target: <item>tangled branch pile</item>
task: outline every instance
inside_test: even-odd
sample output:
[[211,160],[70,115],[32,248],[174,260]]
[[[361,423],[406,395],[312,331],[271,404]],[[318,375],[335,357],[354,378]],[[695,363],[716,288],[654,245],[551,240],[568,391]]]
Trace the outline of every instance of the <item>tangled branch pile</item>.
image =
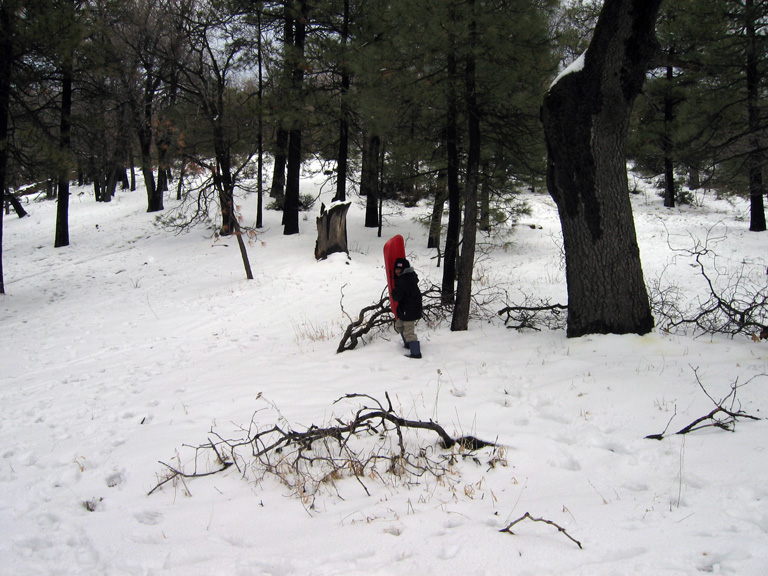
[[[350,319],[350,323],[347,327],[337,348],[337,353],[354,349],[364,336],[377,329],[381,330],[393,323],[394,319],[391,309],[388,295],[384,290],[379,301],[362,309],[355,320],[351,319],[342,306],[342,312]],[[423,321],[431,327],[446,317],[447,309],[441,302],[441,289],[435,285],[431,285],[422,292],[423,306]]]
[[[258,481],[269,475],[276,477],[311,509],[316,496],[322,489],[337,490],[335,482],[344,478],[354,478],[368,495],[367,481],[379,481],[393,485],[416,483],[423,475],[447,482],[453,474],[452,468],[459,459],[469,457],[478,462],[475,452],[486,447],[492,448],[488,466],[505,465],[503,448],[470,436],[453,438],[438,424],[432,421],[409,420],[397,415],[387,394],[385,406],[373,397],[363,394],[349,394],[338,400],[363,399],[373,404],[361,406],[348,421],[337,418],[328,426],[311,426],[303,431],[295,431],[285,421],[257,431],[253,420],[245,438],[227,440],[212,430],[208,443],[195,447],[191,464],[192,472],[161,462],[168,470],[149,494],[169,482],[215,474],[234,466],[244,475]],[[409,430],[427,430],[438,436],[438,442],[427,444],[409,436]]]
[[693,260],[692,266],[703,280],[705,291],[703,296],[688,304],[683,304],[685,295],[676,285],[662,288],[659,281],[650,291],[652,308],[658,324],[662,329],[671,332],[691,330],[699,334],[727,334],[731,336],[744,333],[755,336],[765,332],[768,321],[768,293],[762,273],[759,280],[754,279],[755,269],[743,261],[739,270],[729,270],[719,266],[716,252],[711,247],[725,237],[726,231],[721,237],[713,236],[711,230],[704,242],[693,238],[693,247],[685,249],[672,249],[676,252]]

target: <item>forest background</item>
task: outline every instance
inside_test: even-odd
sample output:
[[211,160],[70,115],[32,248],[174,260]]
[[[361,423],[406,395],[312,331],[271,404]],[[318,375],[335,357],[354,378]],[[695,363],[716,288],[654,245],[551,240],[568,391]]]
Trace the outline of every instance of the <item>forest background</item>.
[[[102,2],[6,0],[0,6],[0,169],[6,203],[13,293],[3,296],[3,469],[3,548],[11,572],[160,573],[499,573],[517,561],[529,573],[764,574],[766,525],[763,411],[765,272],[758,233],[764,231],[765,2],[751,0],[558,2]],[[586,299],[598,306],[620,291],[571,265],[572,243],[558,241],[557,221],[569,218],[568,201],[553,184],[552,118],[559,100],[611,110],[617,93],[583,83],[628,62],[643,81],[621,91],[631,113],[614,133],[621,177],[609,191],[638,221],[655,332],[645,319],[622,329],[646,336],[568,338],[563,332],[563,287],[586,281]],[[422,324],[426,358],[415,366],[389,338],[379,249],[389,229],[406,234],[410,256],[429,283],[430,319]],[[342,431],[326,436],[313,457],[301,442],[248,459],[253,438],[273,422],[303,431],[368,411],[388,415],[343,445],[364,446],[341,463],[323,451]],[[315,263],[305,224],[320,200],[332,208],[353,202],[349,222],[358,232],[350,254]],[[356,352],[335,354],[340,299],[345,321],[370,302],[375,314]],[[612,244],[610,201],[590,212],[577,202],[577,213],[601,217],[586,247]],[[437,444],[430,434],[438,421],[453,435],[474,434],[496,445]],[[612,60],[636,40],[642,40],[642,59]],[[498,310],[484,297],[507,290],[516,301]],[[600,166],[613,141],[608,137],[587,152]],[[249,280],[233,281],[236,242]],[[573,322],[567,336],[614,329]],[[656,185],[626,179],[627,164]],[[247,254],[264,256],[253,276]],[[9,221],[11,207],[32,217]],[[479,262],[470,246],[480,237]],[[440,329],[450,316],[452,334]]]
[[[315,198],[301,192],[301,167],[311,160],[335,188],[334,201],[346,201],[350,192],[366,198],[365,227],[382,228],[382,201],[393,200],[409,207],[426,198],[433,205],[429,246],[438,248],[444,265],[441,302],[454,307],[452,329],[466,329],[470,305],[475,236],[510,217],[517,191],[545,189],[548,146],[551,159],[555,141],[547,143],[541,126],[542,100],[557,74],[586,53],[617,49],[598,45],[599,16],[609,30],[620,23],[618,11],[639,22],[644,14],[657,23],[651,59],[639,64],[647,80],[635,106],[635,93],[628,99],[631,122],[613,131],[628,135],[618,146],[639,174],[658,177],[668,207],[687,201],[702,187],[751,198],[750,231],[764,231],[763,186],[765,130],[766,2],[717,0],[653,3],[633,13],[628,2],[557,2],[553,0],[376,2],[351,0],[259,2],[178,0],[118,1],[42,0],[31,5],[9,1],[1,6],[0,131],[7,138],[0,150],[0,174],[7,204],[26,193],[42,189],[59,204],[53,245],[69,245],[68,207],[70,182],[93,184],[96,201],[110,202],[118,186],[135,190],[137,177],[144,178],[148,212],[164,212],[164,195],[173,194],[184,204],[162,218],[167,226],[181,231],[211,218],[217,235],[237,235],[249,275],[242,235],[255,234],[263,224],[264,203],[282,211],[284,235],[299,233],[299,215]],[[586,326],[569,326],[569,333],[647,331],[649,314],[624,326],[602,318]],[[237,214],[237,196],[257,194],[256,215]],[[570,298],[578,297],[576,259],[568,261]],[[605,222],[619,220],[604,201]],[[608,279],[603,291],[623,291]],[[4,289],[0,234],[0,293]],[[643,289],[638,289],[642,308],[648,305]],[[635,239],[628,238],[629,253],[636,252]],[[271,174],[265,174],[265,158],[271,159]],[[584,313],[572,302],[572,316]],[[625,261],[626,252],[611,257]],[[582,267],[581,277],[594,276]]]

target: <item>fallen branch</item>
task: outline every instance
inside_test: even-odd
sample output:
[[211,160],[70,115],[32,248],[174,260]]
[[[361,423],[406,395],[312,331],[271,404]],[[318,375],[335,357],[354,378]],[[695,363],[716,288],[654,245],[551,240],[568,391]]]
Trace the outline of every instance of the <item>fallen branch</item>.
[[[332,485],[335,480],[352,475],[368,494],[364,481],[367,477],[382,479],[387,473],[410,484],[417,478],[426,474],[441,479],[449,477],[458,452],[465,457],[478,450],[496,445],[471,436],[452,437],[437,422],[406,419],[396,413],[387,393],[386,405],[370,395],[352,393],[335,401],[362,399],[372,404],[359,407],[347,421],[335,417],[335,424],[320,426],[312,425],[303,431],[297,431],[283,424],[277,424],[254,432],[250,427],[245,437],[237,440],[225,439],[212,430],[208,443],[194,448],[194,473],[187,473],[161,462],[171,473],[149,492],[176,478],[195,478],[219,473],[234,465],[244,475],[249,468],[259,476],[269,473],[278,478],[306,503],[311,502],[322,485]],[[430,431],[437,435],[439,448],[453,452],[440,453],[432,446],[409,446],[404,432],[409,429]],[[214,461],[218,467],[205,472],[197,472],[198,462],[202,462],[207,469]],[[250,466],[241,453],[243,449],[250,449]]]
[[565,529],[553,521],[542,518],[534,518],[527,511],[524,515],[511,523],[503,529],[499,530],[499,532],[505,532],[514,535],[516,534],[510,529],[523,520],[528,519],[534,522],[541,522],[557,528],[557,530],[565,535],[569,539],[576,544],[577,544],[580,549],[583,549],[582,544],[567,533]]
[[508,329],[514,329],[518,330],[529,329],[539,331],[538,325],[543,324],[552,329],[557,329],[562,328],[565,321],[562,313],[567,311],[567,306],[559,304],[550,304],[547,302],[543,302],[538,305],[528,306],[508,306],[498,311],[499,316],[507,315],[504,322]]
[[156,490],[168,482],[180,477],[181,478],[198,478],[213,475],[223,471],[230,467],[234,463],[230,462],[224,463],[220,469],[207,472],[185,473],[176,469],[168,464],[161,461],[158,462],[169,470],[170,474],[149,491],[147,495],[151,495]]
[[703,242],[691,236],[693,247],[686,249],[676,249],[670,245],[671,250],[685,255],[693,259],[693,265],[703,280],[704,294],[688,305],[680,305],[683,293],[677,286],[662,287],[660,278],[649,292],[654,315],[660,328],[671,333],[690,330],[700,334],[726,334],[732,337],[744,333],[750,335],[757,341],[768,335],[768,289],[764,286],[763,273],[755,280],[755,267],[745,260],[737,271],[719,267],[717,253],[710,247],[727,237],[726,227],[717,236],[712,228]]
[[[696,419],[686,426],[677,431],[673,435],[682,435],[708,427],[714,427],[729,431],[734,431],[736,423],[739,418],[754,420],[761,420],[761,418],[749,414],[736,407],[736,393],[739,388],[750,383],[753,379],[764,374],[760,374],[749,379],[746,383],[740,385],[737,380],[732,384],[729,394],[719,401],[714,400],[704,387],[699,377],[698,369],[693,369],[698,385],[716,407],[707,414]],[[671,419],[662,433],[649,435],[644,438],[660,440],[665,439],[667,430],[672,421]],[[730,401],[730,408],[724,405]]]
[[[360,312],[356,320],[350,322],[346,329],[342,338],[337,348],[337,353],[354,349],[362,338],[365,335],[375,328],[382,327],[392,322],[391,309],[389,305],[389,298],[383,294],[378,302],[364,308]],[[343,290],[342,293],[342,310],[345,314],[343,306]]]
[[[388,295],[384,289],[379,301],[362,309],[358,315],[357,319],[353,320],[344,310],[343,303],[343,290],[342,294],[342,312],[350,319],[350,323],[347,327],[337,348],[337,353],[354,349],[364,336],[373,330],[391,325],[394,319],[392,314]],[[442,304],[440,298],[441,291],[437,286],[432,285],[422,292],[423,308],[423,320],[431,326],[444,317],[446,308]]]

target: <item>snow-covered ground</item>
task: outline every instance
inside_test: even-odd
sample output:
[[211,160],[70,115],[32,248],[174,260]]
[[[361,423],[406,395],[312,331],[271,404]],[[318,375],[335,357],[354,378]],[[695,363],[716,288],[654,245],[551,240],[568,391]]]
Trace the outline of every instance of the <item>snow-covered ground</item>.
[[[452,333],[447,326],[418,326],[424,360],[407,360],[392,331],[376,335],[354,350],[335,353],[349,318],[380,298],[385,280],[381,252],[386,239],[402,233],[409,258],[425,284],[441,282],[434,251],[426,250],[425,206],[388,213],[383,238],[363,227],[364,207],[353,201],[348,220],[350,258],[337,254],[320,263],[313,260],[317,206],[301,224],[302,234],[283,237],[279,213],[266,212],[264,229],[248,248],[255,279],[246,281],[236,241],[212,239],[203,228],[177,237],[156,226],[143,192],[120,192],[111,204],[97,204],[85,188],[70,199],[70,247],[53,249],[55,205],[46,201],[27,204],[29,218],[4,217],[5,296],[0,296],[0,574],[7,575],[487,575],[681,575],[715,573],[754,576],[768,574],[768,421],[739,420],[733,433],[713,428],[655,441],[644,436],[679,429],[711,411],[719,400],[738,382],[737,409],[758,417],[768,412],[768,344],[744,336],[701,338],[657,331],[645,336],[593,336],[569,340],[562,331],[513,331],[497,320],[474,320],[469,331]],[[453,436],[468,434],[499,443],[468,458],[460,453],[443,476],[341,478],[302,498],[276,479],[247,464],[248,450],[240,450],[241,468],[165,485],[148,495],[168,470],[159,461],[193,472],[194,448],[215,438],[235,439],[279,423],[300,430],[349,418],[364,400],[335,401],[349,392],[390,399],[400,416],[438,422]],[[672,248],[690,248],[697,239],[720,237],[715,248],[723,278],[742,270],[760,287],[766,281],[765,234],[748,233],[747,205],[704,197],[700,205],[667,210],[655,194],[633,196],[646,279],[676,286],[689,297],[708,295],[691,260]],[[532,211],[515,227],[485,243],[476,271],[476,288],[487,294],[507,292],[512,303],[533,295],[566,304],[559,223],[548,195],[524,195]],[[433,433],[409,431],[407,445],[426,447],[434,458],[446,457]],[[507,533],[501,530],[526,513],[561,526],[524,520]],[[241,205],[245,221],[254,220],[254,198]]]

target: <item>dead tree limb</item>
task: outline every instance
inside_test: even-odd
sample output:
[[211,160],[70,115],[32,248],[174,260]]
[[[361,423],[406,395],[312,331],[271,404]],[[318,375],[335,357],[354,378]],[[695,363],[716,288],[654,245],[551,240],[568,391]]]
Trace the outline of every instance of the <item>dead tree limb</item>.
[[750,267],[747,261],[742,262],[738,270],[730,270],[719,265],[717,253],[710,247],[726,237],[727,229],[718,235],[710,229],[705,240],[692,239],[693,247],[686,249],[669,248],[676,252],[693,259],[693,266],[703,280],[704,294],[688,305],[681,304],[683,293],[675,286],[662,287],[659,279],[650,291],[650,295],[653,312],[659,326],[669,332],[692,330],[701,334],[727,334],[733,337],[744,332],[758,340],[768,335],[768,289],[764,285],[762,265],[758,280],[754,280],[755,268]]
[[160,464],[164,466],[169,470],[170,474],[149,491],[147,495],[151,495],[156,490],[168,482],[178,478],[198,478],[213,475],[223,471],[230,467],[234,463],[230,462],[224,463],[221,468],[207,472],[203,472],[185,473],[173,467],[166,463],[159,461]]
[[535,518],[526,512],[523,516],[512,522],[503,529],[499,530],[499,532],[505,532],[514,535],[515,533],[510,529],[514,526],[524,520],[528,519],[534,522],[541,522],[554,527],[560,532],[577,545],[581,549],[583,549],[582,544],[567,533],[565,529],[553,521],[542,518]]
[[[698,385],[711,401],[715,404],[715,408],[705,415],[695,419],[691,423],[677,431],[673,435],[683,435],[698,430],[709,427],[719,428],[728,431],[734,431],[738,419],[761,420],[761,418],[748,414],[739,408],[736,398],[736,393],[739,388],[750,383],[753,379],[765,375],[761,374],[753,377],[743,384],[739,384],[737,379],[731,386],[730,393],[717,402],[708,392],[699,378],[698,369],[693,369]],[[672,421],[671,419],[662,433],[649,435],[644,438],[660,440],[665,439],[667,430]]]
[[507,306],[497,312],[497,316],[506,316],[504,322],[508,329],[514,329],[518,330],[531,329],[536,331],[540,330],[539,325],[543,324],[551,329],[560,329],[564,327],[566,319],[563,313],[567,311],[567,306],[559,304],[551,304],[547,301],[543,301],[536,305],[517,305]]
[[[244,475],[249,469],[261,476],[268,473],[277,477],[305,501],[311,500],[320,487],[346,476],[354,476],[367,492],[363,478],[381,478],[386,472],[404,478],[417,478],[426,474],[439,479],[450,475],[449,468],[455,460],[455,452],[466,455],[496,444],[468,436],[453,438],[437,422],[406,419],[396,413],[387,394],[385,404],[368,394],[347,394],[333,404],[346,400],[363,400],[364,404],[347,420],[336,418],[334,423],[322,426],[312,425],[302,432],[285,425],[277,424],[254,431],[254,421],[243,439],[226,439],[211,429],[208,443],[196,447],[193,461],[194,471],[190,473],[161,462],[171,473],[149,492],[176,478],[192,478],[213,475],[235,465]],[[438,449],[454,451],[443,454],[433,447],[420,445],[415,449],[409,446],[404,430],[428,430],[439,436]],[[250,449],[250,465],[240,465],[247,461],[237,450]],[[198,472],[198,460],[208,469],[214,459],[217,468],[203,472]],[[211,450],[215,458],[208,455]]]
[[[355,320],[352,320],[344,310],[343,303],[343,290],[341,306],[343,313],[350,319],[350,323],[347,327],[337,348],[337,353],[354,349],[364,336],[376,329],[382,329],[391,324],[394,320],[391,310],[389,299],[386,289],[382,291],[379,301],[362,309]],[[441,303],[440,288],[435,285],[431,285],[422,292],[423,306],[423,319],[428,325],[433,326],[446,317],[446,307]]]
[[[27,213],[18,199],[14,194],[9,191],[6,191],[4,196],[0,190],[0,196],[9,204],[13,207],[19,219],[29,215]],[[6,208],[6,214],[8,213],[7,206]]]
[[[372,330],[389,324],[392,320],[392,316],[388,296],[385,296],[386,289],[378,302],[363,308],[358,315],[357,319],[350,322],[346,329],[342,338],[337,348],[337,353],[354,349],[362,338]],[[342,293],[342,312],[343,310],[343,291]]]

